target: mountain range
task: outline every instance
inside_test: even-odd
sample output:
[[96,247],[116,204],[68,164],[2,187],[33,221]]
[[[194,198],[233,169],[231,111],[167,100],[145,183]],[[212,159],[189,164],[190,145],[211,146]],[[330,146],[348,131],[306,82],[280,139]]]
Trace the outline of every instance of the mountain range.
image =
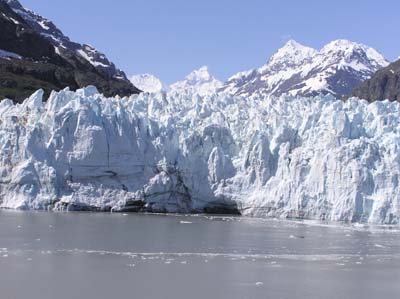
[[378,70],[388,65],[389,61],[373,48],[346,40],[336,40],[325,46],[319,51],[290,40],[270,58],[268,62],[260,68],[238,73],[229,79],[221,90],[233,94],[247,96],[255,93],[279,96],[286,94],[297,96],[314,96],[318,94],[330,94],[339,98],[350,94],[352,90],[365,80],[369,78]]
[[261,95],[278,97],[282,95],[302,96],[331,95],[337,98],[346,98],[356,96],[372,101],[385,99],[398,100],[400,92],[399,81],[399,62],[388,65],[389,61],[375,49],[365,45],[342,39],[333,41],[318,50],[303,45],[291,39],[281,48],[261,67],[235,74],[225,82],[218,80],[204,67],[194,71],[180,81],[168,86],[152,74],[135,75],[128,78],[125,73],[116,67],[107,57],[92,46],[71,41],[53,22],[22,6],[18,0],[0,0],[0,24],[2,31],[0,38],[0,98],[6,97],[20,102],[39,88],[43,88],[47,97],[52,90],[59,90],[68,87],[75,89],[89,85],[94,85],[107,96],[127,96],[143,91],[152,93],[162,91],[166,92],[195,93],[203,96],[214,93],[226,93],[240,96]]
[[[267,63],[259,68],[235,74],[224,83],[210,74],[207,67],[203,67],[190,73],[184,80],[177,82],[166,88],[159,78],[149,75],[139,76],[133,76],[132,82],[141,86],[142,90],[151,92],[163,90],[197,93],[201,95],[219,92],[223,92],[234,95],[249,96],[254,94],[278,96],[286,94],[294,96],[315,96],[320,94],[325,95],[329,94],[339,98],[351,95],[353,90],[379,70],[389,65],[389,61],[384,56],[374,49],[365,45],[346,40],[339,40],[333,41],[319,50],[304,46],[291,39],[269,59]],[[137,78],[141,78],[140,84]]]

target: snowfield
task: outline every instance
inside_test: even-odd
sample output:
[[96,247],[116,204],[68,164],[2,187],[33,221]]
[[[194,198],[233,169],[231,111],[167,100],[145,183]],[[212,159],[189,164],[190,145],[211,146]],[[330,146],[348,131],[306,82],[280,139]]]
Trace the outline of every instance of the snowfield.
[[160,93],[135,95],[128,98],[104,98],[93,86],[74,92],[67,90],[52,94],[46,103],[42,103],[42,92],[38,91],[22,104],[14,104],[9,99],[0,102],[0,204],[1,208],[28,209],[175,212],[239,212],[245,215],[287,217],[377,223],[398,223],[400,198],[399,187],[400,159],[400,105],[389,101],[369,103],[354,98],[344,102],[328,97],[303,98],[297,97],[235,97],[225,94],[201,96],[197,94]]

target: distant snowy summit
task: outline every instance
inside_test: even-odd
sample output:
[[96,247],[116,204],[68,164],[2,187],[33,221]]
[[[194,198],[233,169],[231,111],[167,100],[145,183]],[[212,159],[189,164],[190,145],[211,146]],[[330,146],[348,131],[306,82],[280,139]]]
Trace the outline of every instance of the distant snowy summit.
[[132,84],[144,92],[153,93],[161,92],[165,92],[189,94],[196,94],[203,96],[214,94],[223,86],[223,82],[217,79],[212,75],[210,73],[207,66],[204,66],[194,71],[188,75],[181,81],[176,82],[169,86],[165,85],[160,79],[153,75],[149,74],[134,75],[129,78]]
[[333,41],[319,50],[304,46],[291,39],[269,59],[268,63],[257,69],[239,73],[231,77],[220,90],[231,94],[248,96],[256,93],[277,96],[285,94],[296,96],[314,96],[318,94],[330,94],[336,97],[341,97],[350,94],[354,88],[370,77],[377,71],[390,63],[376,50],[365,45],[346,40],[339,40]]
[[129,78],[133,85],[140,89],[141,91],[149,93],[155,93],[163,91],[165,91],[168,89],[165,85],[160,79],[153,75],[149,74],[142,74],[140,75],[134,75]]
[[[184,80],[172,84],[169,88],[169,92],[182,93],[196,93],[202,96],[220,92],[234,95],[249,96],[254,94],[278,96],[287,95],[306,97],[320,95],[331,95],[340,98],[351,94],[353,90],[379,70],[387,66],[390,62],[375,49],[361,44],[346,40],[339,40],[333,41],[319,50],[302,45],[291,39],[270,58],[268,62],[260,68],[235,74],[224,83],[212,76],[207,67],[203,67],[190,73]],[[149,92],[166,91],[165,85],[157,78],[151,75],[146,74],[131,77],[131,82],[141,90]]]
[[202,96],[211,94],[216,93],[218,89],[220,89],[224,84],[209,73],[208,67],[204,66],[199,69],[194,71],[188,75],[187,75],[185,79],[181,81],[175,83],[170,86],[170,92],[183,93],[194,93],[198,94]]

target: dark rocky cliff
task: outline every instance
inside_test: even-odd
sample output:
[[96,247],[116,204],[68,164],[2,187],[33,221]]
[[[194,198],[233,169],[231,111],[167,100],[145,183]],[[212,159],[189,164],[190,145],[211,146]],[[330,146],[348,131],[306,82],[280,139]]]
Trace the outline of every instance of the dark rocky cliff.
[[400,101],[400,60],[399,60],[378,71],[368,80],[367,80],[360,85],[352,92],[351,96],[355,96],[364,99],[368,100],[370,102],[379,100],[383,100],[387,99],[391,101]]
[[58,90],[68,87],[75,89],[90,85],[94,85],[107,96],[126,96],[141,92],[130,83],[122,72],[120,76],[113,76],[108,72],[95,66],[77,52],[67,48],[57,47],[42,34],[36,30],[23,18],[10,7],[6,1],[0,1],[0,99],[9,98],[17,102],[21,101],[40,88],[44,89],[47,96],[53,90]]

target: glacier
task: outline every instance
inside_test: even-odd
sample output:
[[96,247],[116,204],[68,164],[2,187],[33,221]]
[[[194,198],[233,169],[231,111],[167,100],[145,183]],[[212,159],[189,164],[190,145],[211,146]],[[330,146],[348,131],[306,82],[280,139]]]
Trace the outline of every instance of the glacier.
[[400,164],[400,104],[384,101],[370,103],[354,98],[344,102],[331,96],[307,98],[290,96],[273,97],[256,95],[244,97],[221,93],[202,96],[195,93],[145,93],[128,97],[105,98],[92,86],[74,92],[67,89],[52,93],[47,101],[43,103],[43,91],[39,90],[20,105],[6,99],[0,103],[0,207],[12,209],[39,209],[59,211],[83,210],[94,211],[131,211],[185,213],[238,213],[251,216],[293,218],[393,224],[398,224],[400,196],[399,182]]

